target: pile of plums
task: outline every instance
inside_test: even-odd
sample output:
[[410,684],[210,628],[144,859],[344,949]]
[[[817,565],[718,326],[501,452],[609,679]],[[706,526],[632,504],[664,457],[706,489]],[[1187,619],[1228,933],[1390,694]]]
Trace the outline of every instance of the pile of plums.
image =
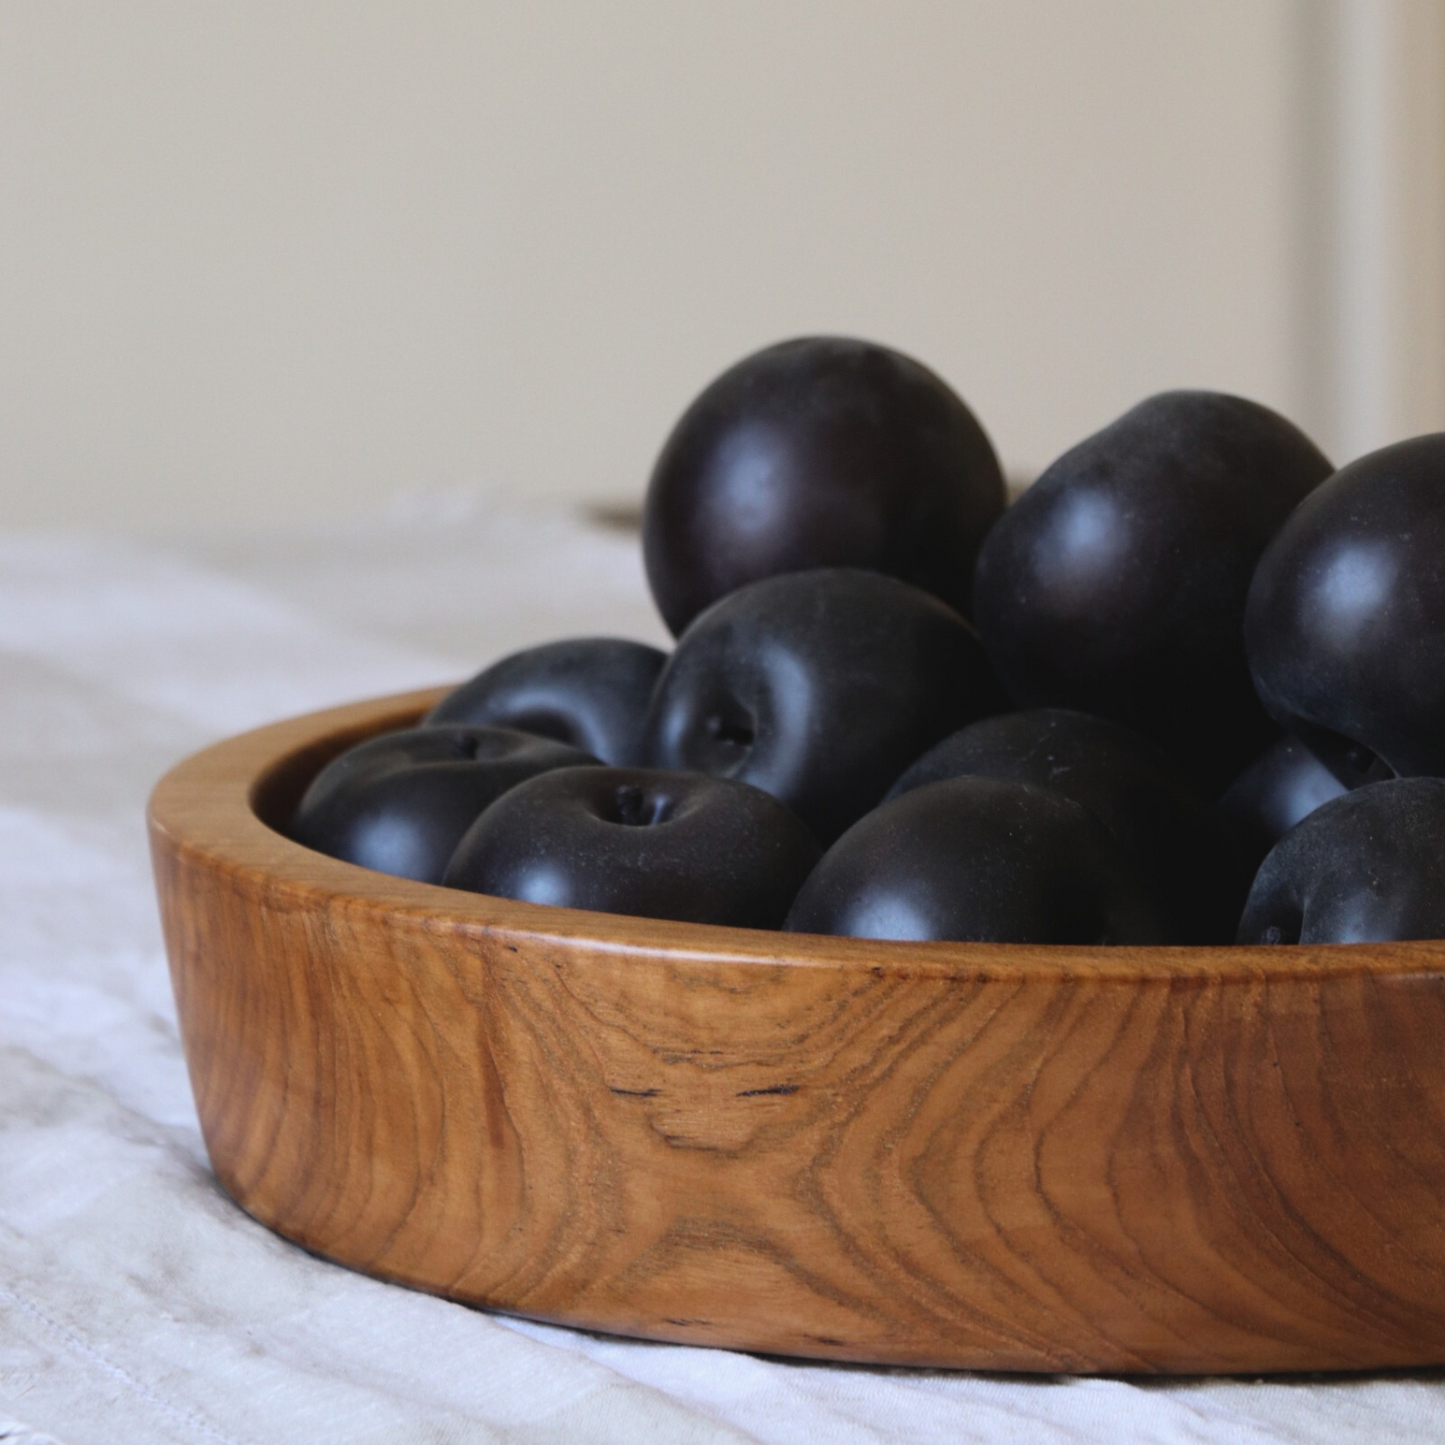
[[445,697],[417,727],[373,738],[335,758],[309,786],[290,828],[296,841],[368,868],[507,898],[651,917],[883,939],[1142,944],[1346,942],[1445,936],[1445,433],[1403,441],[1336,470],[1300,430],[1267,407],[1204,390],[1156,394],[1061,455],[1010,508],[991,443],[967,406],[929,369],[885,347],[845,338],[807,338],[770,347],[734,365],[692,402],[663,447],[645,501],[642,544],[653,597],[678,642],[670,654],[627,640],[582,637],[509,655]]

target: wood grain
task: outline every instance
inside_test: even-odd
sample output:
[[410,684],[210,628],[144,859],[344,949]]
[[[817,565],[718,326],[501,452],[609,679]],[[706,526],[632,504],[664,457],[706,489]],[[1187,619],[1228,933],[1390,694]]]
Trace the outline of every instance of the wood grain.
[[256,1218],[305,1247],[375,1275],[524,1316],[632,1335],[846,1360],[1028,1371],[1259,1372],[1419,1365],[1445,1362],[1445,943],[1270,949],[1104,949],[888,944],[685,925],[523,905],[389,878],[309,852],[275,832],[315,769],[349,742],[415,718],[435,694],[415,694],[296,719],[226,742],[184,762],[158,784],[149,811],[155,870],[187,1057],[209,1153],[223,1187]]

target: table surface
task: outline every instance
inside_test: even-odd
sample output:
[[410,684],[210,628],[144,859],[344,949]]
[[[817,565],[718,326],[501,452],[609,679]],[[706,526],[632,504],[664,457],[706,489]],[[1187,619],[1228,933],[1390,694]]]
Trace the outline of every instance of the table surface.
[[646,595],[635,537],[558,511],[505,511],[462,493],[419,500],[339,527],[146,544],[64,535],[0,535],[0,1201],[0,1441],[188,1445],[470,1445],[474,1442],[1026,1442],[1405,1442],[1445,1440],[1445,1372],[1256,1381],[1035,1378],[829,1366],[610,1339],[491,1316],[349,1273],[286,1244],[243,1215],[214,1185],[200,1140],[179,1045],[145,848],[142,808],[151,783],[179,757],[236,730],[334,703],[461,678],[512,648],[569,634],[613,633],[664,642]]

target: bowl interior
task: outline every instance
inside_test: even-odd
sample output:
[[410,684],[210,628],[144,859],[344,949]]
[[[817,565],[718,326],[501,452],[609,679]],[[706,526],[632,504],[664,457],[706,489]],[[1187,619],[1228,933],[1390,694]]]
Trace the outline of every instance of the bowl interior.
[[274,759],[256,776],[249,793],[250,807],[258,819],[275,832],[286,836],[290,822],[308,786],[324,767],[340,754],[372,737],[416,725],[428,710],[427,706],[409,705],[352,723],[316,733]]

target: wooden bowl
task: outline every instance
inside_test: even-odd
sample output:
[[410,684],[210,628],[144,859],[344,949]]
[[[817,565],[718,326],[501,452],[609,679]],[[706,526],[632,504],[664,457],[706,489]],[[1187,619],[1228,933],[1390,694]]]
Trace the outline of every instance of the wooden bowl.
[[318,767],[349,744],[414,720],[436,694],[411,694],[294,719],[224,742],[180,764],[158,784],[149,809],[154,862],[188,1065],[209,1153],[223,1187],[255,1218],[308,1249],[360,1270],[476,1305],[618,1334],[843,1360],[1025,1371],[1258,1372],[1421,1365],[1445,1362],[1445,943],[1281,948],[1100,948],[880,943],[678,924],[515,903],[383,876],[306,850],[277,832]]

